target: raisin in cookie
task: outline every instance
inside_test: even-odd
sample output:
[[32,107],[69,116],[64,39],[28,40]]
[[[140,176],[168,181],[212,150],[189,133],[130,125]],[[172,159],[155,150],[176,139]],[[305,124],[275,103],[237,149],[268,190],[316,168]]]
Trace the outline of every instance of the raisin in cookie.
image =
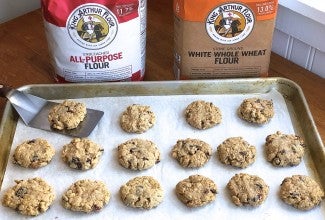
[[33,178],[25,180],[16,180],[16,185],[8,189],[5,193],[2,200],[2,204],[7,207],[9,207],[15,210],[21,214],[31,216],[36,216],[42,213],[46,212],[53,202],[55,198],[54,190],[50,185],[40,178]]
[[84,180],[80,180],[72,184],[62,196],[62,203],[63,207],[69,210],[88,213],[102,210],[109,201],[110,199],[110,193],[106,186],[104,182],[100,181],[95,181],[86,179]]
[[215,183],[210,179],[204,176],[200,175],[192,175],[188,177],[188,178],[181,181],[176,185],[176,194],[180,201],[182,201],[186,206],[191,207],[198,207],[203,206],[215,200],[217,192],[217,187]]
[[173,148],[171,153],[172,157],[176,159],[182,167],[196,168],[204,166],[209,160],[210,159],[212,154],[212,150],[211,146],[207,143],[201,140],[197,139],[192,139],[188,138],[183,140],[178,140],[176,144]]
[[155,115],[153,111],[151,110],[150,106],[138,105],[139,104],[134,104],[132,105],[127,107],[127,108],[122,114],[120,118],[120,124],[122,129],[127,132],[132,133],[143,133],[145,132],[152,127],[153,127],[156,121]]
[[130,207],[144,209],[150,209],[158,206],[162,202],[163,198],[163,190],[159,182],[152,177],[148,176],[142,176],[140,177],[136,177],[128,181],[125,185],[121,186],[120,191],[120,196],[122,200],[125,205]]
[[47,165],[52,159],[55,153],[55,150],[46,140],[39,138],[36,139],[28,140],[24,142],[17,146],[14,152],[13,157],[13,162],[23,167],[36,169]]
[[97,165],[104,150],[103,148],[102,148],[97,144],[90,140],[86,138],[75,138],[68,144],[63,146],[63,150],[61,156],[64,162],[65,162],[72,168],[82,170],[87,170],[93,168]]
[[83,121],[85,117],[87,112],[85,104],[73,101],[67,100],[66,100],[61,103],[54,106],[50,111],[48,117],[51,127],[60,130],[68,129],[68,130],[72,129],[77,128],[79,124]]
[[251,164],[255,161],[256,153],[256,147],[251,145],[241,137],[232,137],[227,139],[217,147],[217,155],[220,161],[224,164],[234,166],[234,167],[245,168]]
[[217,107],[211,102],[207,102],[200,100],[196,101],[195,101],[188,105],[185,111],[185,116],[187,123],[193,127],[201,130],[210,128],[220,123],[221,123],[222,117],[221,113],[218,107]]
[[293,176],[285,178],[281,184],[280,191],[280,198],[286,203],[300,210],[309,210],[319,205],[324,197],[324,192],[318,184],[311,178],[307,176],[301,175],[293,175]]
[[275,166],[283,167],[288,166],[294,166],[298,165],[301,161],[304,155],[304,142],[299,136],[295,135],[282,134],[282,133],[278,131],[274,134],[268,135],[266,138],[265,149],[267,160]]
[[263,179],[255,175],[251,175],[242,173],[238,174],[237,174],[231,178],[227,185],[227,188],[229,192],[232,201],[235,205],[240,206],[251,206],[255,207],[261,205],[267,197],[268,195],[269,190],[269,186],[265,183]]
[[274,115],[273,101],[271,100],[266,100],[258,98],[251,98],[243,100],[243,101],[238,109],[238,113],[239,117],[249,122],[259,124],[263,124],[269,121]]
[[132,139],[123,143],[118,146],[118,160],[120,164],[124,167],[128,169],[135,170],[142,170],[147,169],[155,165],[155,164],[160,162],[161,158],[160,156],[160,152],[155,143],[152,142],[152,141],[140,139]]

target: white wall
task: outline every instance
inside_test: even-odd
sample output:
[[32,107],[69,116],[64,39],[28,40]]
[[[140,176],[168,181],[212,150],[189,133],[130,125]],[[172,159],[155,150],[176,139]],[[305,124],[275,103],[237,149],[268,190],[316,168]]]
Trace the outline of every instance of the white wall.
[[9,20],[19,16],[36,9],[40,7],[40,0],[0,0],[0,23],[2,23]]
[[320,3],[319,7],[312,5],[305,5],[304,0],[292,0],[288,1],[280,0],[279,8],[276,22],[274,35],[273,38],[272,51],[308,70],[324,78],[325,78],[325,46],[324,42],[325,36],[325,9],[323,0],[310,0],[310,3]]

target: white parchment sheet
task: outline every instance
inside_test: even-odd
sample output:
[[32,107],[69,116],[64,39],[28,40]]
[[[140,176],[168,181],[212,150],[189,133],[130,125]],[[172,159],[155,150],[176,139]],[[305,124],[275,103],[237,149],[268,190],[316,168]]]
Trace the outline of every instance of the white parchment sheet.
[[[41,177],[54,187],[56,195],[56,199],[48,211],[32,219],[51,219],[56,220],[71,219],[142,219],[225,219],[229,220],[260,219],[278,219],[313,220],[324,219],[324,201],[322,206],[306,212],[297,210],[283,203],[278,197],[279,187],[283,179],[294,174],[311,175],[306,165],[306,161],[295,167],[281,168],[274,167],[266,161],[263,146],[267,135],[280,131],[291,134],[294,130],[285,101],[280,93],[275,90],[265,94],[203,95],[149,96],[109,97],[77,100],[86,103],[87,107],[105,111],[104,117],[89,138],[99,144],[105,149],[98,166],[88,171],[80,171],[69,168],[60,158],[62,146],[70,142],[71,137],[27,127],[19,120],[0,196],[2,198],[5,190],[14,185],[14,180]],[[72,212],[61,207],[61,197],[65,190],[76,181],[85,178],[104,181],[111,193],[111,200],[104,209],[97,213],[89,214]],[[164,200],[158,207],[151,210],[142,210],[126,207],[121,201],[119,195],[119,187],[132,178],[143,175],[150,175],[157,179],[161,184],[164,190]],[[231,177],[240,172],[257,175],[264,179],[270,188],[269,195],[265,202],[257,208],[237,207],[230,201],[226,186]],[[149,170],[141,171],[130,171],[120,166],[117,161],[117,146],[132,138],[142,138],[150,140],[157,144],[161,152],[162,160]],[[204,175],[214,180],[218,188],[218,193],[215,201],[203,207],[197,208],[188,208],[178,200],[175,194],[175,187],[178,182],[194,174]],[[39,137],[47,139],[56,149],[56,154],[50,164],[38,170],[26,169],[12,163],[12,153],[16,146],[25,140]],[[208,163],[204,167],[197,169],[184,169],[169,155],[177,139],[198,138],[210,144],[213,149],[213,155]],[[221,164],[216,157],[217,146],[228,137],[241,136],[257,148],[256,162],[244,170]],[[188,104],[198,99],[212,102],[221,109],[223,119],[221,124],[206,130],[198,130],[189,126],[184,118],[184,111]],[[119,115],[131,104],[150,105],[156,116],[156,123],[153,128],[142,134],[132,134],[126,133],[119,127]],[[252,125],[238,118],[236,111],[243,98],[256,97],[274,100],[275,116],[268,124],[261,126]],[[6,207],[0,206],[1,220],[10,219],[29,219],[32,217],[25,217]]]

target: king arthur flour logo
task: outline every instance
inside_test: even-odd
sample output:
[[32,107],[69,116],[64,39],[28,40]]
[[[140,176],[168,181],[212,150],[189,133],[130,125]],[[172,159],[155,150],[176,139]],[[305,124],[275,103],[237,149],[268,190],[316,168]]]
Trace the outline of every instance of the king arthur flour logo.
[[254,19],[254,15],[251,9],[244,5],[236,3],[228,3],[219,6],[214,9],[208,16],[206,20],[206,30],[209,36],[215,41],[222,44],[232,44],[240,42],[244,39],[250,34],[253,29],[255,21]]
[[113,13],[107,8],[102,5],[91,3],[93,4],[85,4],[78,7],[72,12],[67,20],[66,26],[70,37],[75,43],[84,48],[94,50],[103,48],[111,43],[114,39],[117,33],[118,29],[118,24],[116,19]]

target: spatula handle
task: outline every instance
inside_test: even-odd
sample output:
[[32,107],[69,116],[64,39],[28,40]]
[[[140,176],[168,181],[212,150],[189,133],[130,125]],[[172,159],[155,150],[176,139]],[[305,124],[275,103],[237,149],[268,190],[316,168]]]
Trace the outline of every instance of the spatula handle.
[[3,97],[7,97],[10,91],[12,91],[12,88],[4,85],[0,84],[0,96]]

